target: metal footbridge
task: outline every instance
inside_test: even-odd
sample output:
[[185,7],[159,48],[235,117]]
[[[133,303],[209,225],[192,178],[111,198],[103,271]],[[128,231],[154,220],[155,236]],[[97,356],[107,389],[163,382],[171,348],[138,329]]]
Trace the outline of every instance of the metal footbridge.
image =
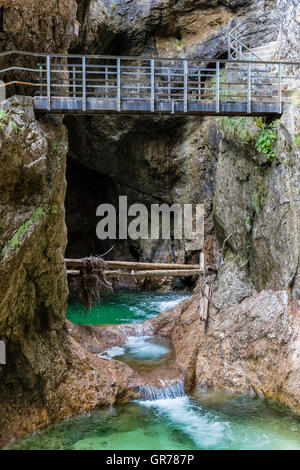
[[300,90],[300,63],[276,62],[264,62],[252,54],[247,60],[201,59],[142,57],[122,57],[97,55],[55,54],[41,54],[16,51],[0,53],[0,90],[6,89],[6,97],[18,94],[33,97],[35,110],[39,112],[70,114],[114,113],[125,114],[134,113],[151,114],[155,113],[189,115],[280,115],[296,89]]

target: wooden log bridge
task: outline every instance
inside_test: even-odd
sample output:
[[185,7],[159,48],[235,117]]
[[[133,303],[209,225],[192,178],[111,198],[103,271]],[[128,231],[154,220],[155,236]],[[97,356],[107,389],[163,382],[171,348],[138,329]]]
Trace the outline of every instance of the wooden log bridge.
[[[104,272],[107,278],[145,277],[172,277],[179,276],[181,277],[198,275],[202,273],[200,265],[165,263],[134,262],[120,261],[105,261],[105,270]],[[67,274],[76,276],[81,274],[81,269],[84,265],[85,261],[82,259],[64,259],[67,267]]]

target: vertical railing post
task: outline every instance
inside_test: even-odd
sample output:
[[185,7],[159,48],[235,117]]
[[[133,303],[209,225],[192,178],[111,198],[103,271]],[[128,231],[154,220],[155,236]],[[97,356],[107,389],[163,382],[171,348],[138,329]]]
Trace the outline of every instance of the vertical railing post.
[[[40,71],[39,75],[40,79],[40,84],[42,84],[44,80],[43,79],[43,65],[39,65],[39,69]],[[40,96],[43,96],[43,86],[40,86],[39,89]]]
[[117,59],[117,111],[120,112],[121,110],[121,61],[119,56]]
[[84,55],[82,58],[82,110],[85,111],[86,111],[86,58]]
[[73,97],[76,98],[76,68],[74,65],[72,69],[72,73],[73,89]]
[[216,113],[219,113],[220,111],[220,64],[218,60],[216,63]]
[[247,113],[250,114],[251,114],[251,80],[252,82],[251,75],[252,63],[248,61],[247,83]]
[[108,98],[108,68],[106,65],[105,70],[105,98]]
[[279,110],[279,114],[283,113],[282,112],[282,65],[280,62],[278,65],[278,98]]
[[151,112],[154,112],[155,108],[155,60],[153,59],[151,59]]
[[198,73],[198,99],[200,102],[201,98],[201,72],[199,68]]
[[171,100],[171,75],[169,67],[168,70],[168,100]]
[[50,111],[51,109],[51,65],[50,56],[48,55],[46,59],[47,72],[47,110]]
[[137,71],[137,99],[141,98],[140,97],[140,83],[141,77],[140,66],[138,66]]
[[188,63],[186,58],[184,61],[184,112],[187,112],[188,110]]

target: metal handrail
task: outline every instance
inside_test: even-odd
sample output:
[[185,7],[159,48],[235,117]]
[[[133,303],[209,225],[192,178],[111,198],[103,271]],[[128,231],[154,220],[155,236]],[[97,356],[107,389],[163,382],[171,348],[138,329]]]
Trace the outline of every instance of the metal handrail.
[[[228,34],[228,38],[232,38],[233,40],[238,42],[241,46],[249,51],[252,55],[256,57],[259,61],[264,62],[263,60],[252,51],[252,49],[247,46],[241,41],[239,40],[237,36],[233,36],[233,32],[240,26],[244,26],[248,23],[250,19],[249,18],[237,24]],[[269,12],[265,12],[264,14],[259,17],[259,19],[255,18],[255,23],[257,23],[257,19],[260,23],[262,21],[261,20],[269,15]],[[229,55],[230,57],[230,52],[231,44],[229,41]],[[236,52],[238,55],[238,51],[236,48],[232,47]]]
[[[12,65],[12,60],[0,73],[4,74],[5,87],[14,84],[21,90],[21,94],[34,96],[35,109],[47,111],[86,112],[91,109],[96,112],[158,112],[203,113],[208,112],[218,114],[223,112],[244,114],[259,113],[278,113],[282,108],[282,93],[281,86],[290,70],[281,73],[281,62],[267,72],[257,67],[251,68],[251,64],[265,64],[270,67],[270,62],[251,60],[200,59],[196,58],[150,58],[146,57],[90,56],[59,54],[46,54],[28,53],[36,60],[30,59],[24,67]],[[248,64],[238,70],[230,64]],[[298,75],[298,69],[289,73]],[[7,52],[0,55],[8,56]],[[220,68],[225,65],[225,69]]]
[[[236,41],[243,47],[249,51],[251,51],[249,52],[259,60],[257,61],[264,63],[264,61],[258,56],[247,46],[238,39],[235,37],[231,35],[233,34],[229,33],[228,32],[228,36],[232,37],[234,40],[235,41]],[[240,60],[239,61],[240,63]]]

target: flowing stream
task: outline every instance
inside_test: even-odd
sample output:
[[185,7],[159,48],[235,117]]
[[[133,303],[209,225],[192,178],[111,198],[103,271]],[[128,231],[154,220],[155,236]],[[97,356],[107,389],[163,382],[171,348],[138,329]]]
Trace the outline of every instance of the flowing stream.
[[[83,450],[87,449],[126,450],[136,450],[147,449],[151,450],[234,449],[300,449],[300,418],[286,408],[259,398],[252,398],[214,391],[198,391],[189,396],[184,393],[183,385],[180,379],[171,384],[164,383],[164,377],[160,377],[161,387],[140,386],[140,399],[130,403],[99,409],[26,436],[9,445],[9,449],[66,449]],[[71,302],[67,317],[72,321],[95,324],[142,321],[177,303],[184,295],[171,293],[163,294],[123,292],[115,294],[109,297],[83,320],[79,315],[79,307]],[[144,336],[145,337],[129,337],[126,344],[121,347],[115,347],[102,352],[101,355],[107,359],[117,358],[137,367],[152,367],[171,354],[171,345],[166,341]]]

